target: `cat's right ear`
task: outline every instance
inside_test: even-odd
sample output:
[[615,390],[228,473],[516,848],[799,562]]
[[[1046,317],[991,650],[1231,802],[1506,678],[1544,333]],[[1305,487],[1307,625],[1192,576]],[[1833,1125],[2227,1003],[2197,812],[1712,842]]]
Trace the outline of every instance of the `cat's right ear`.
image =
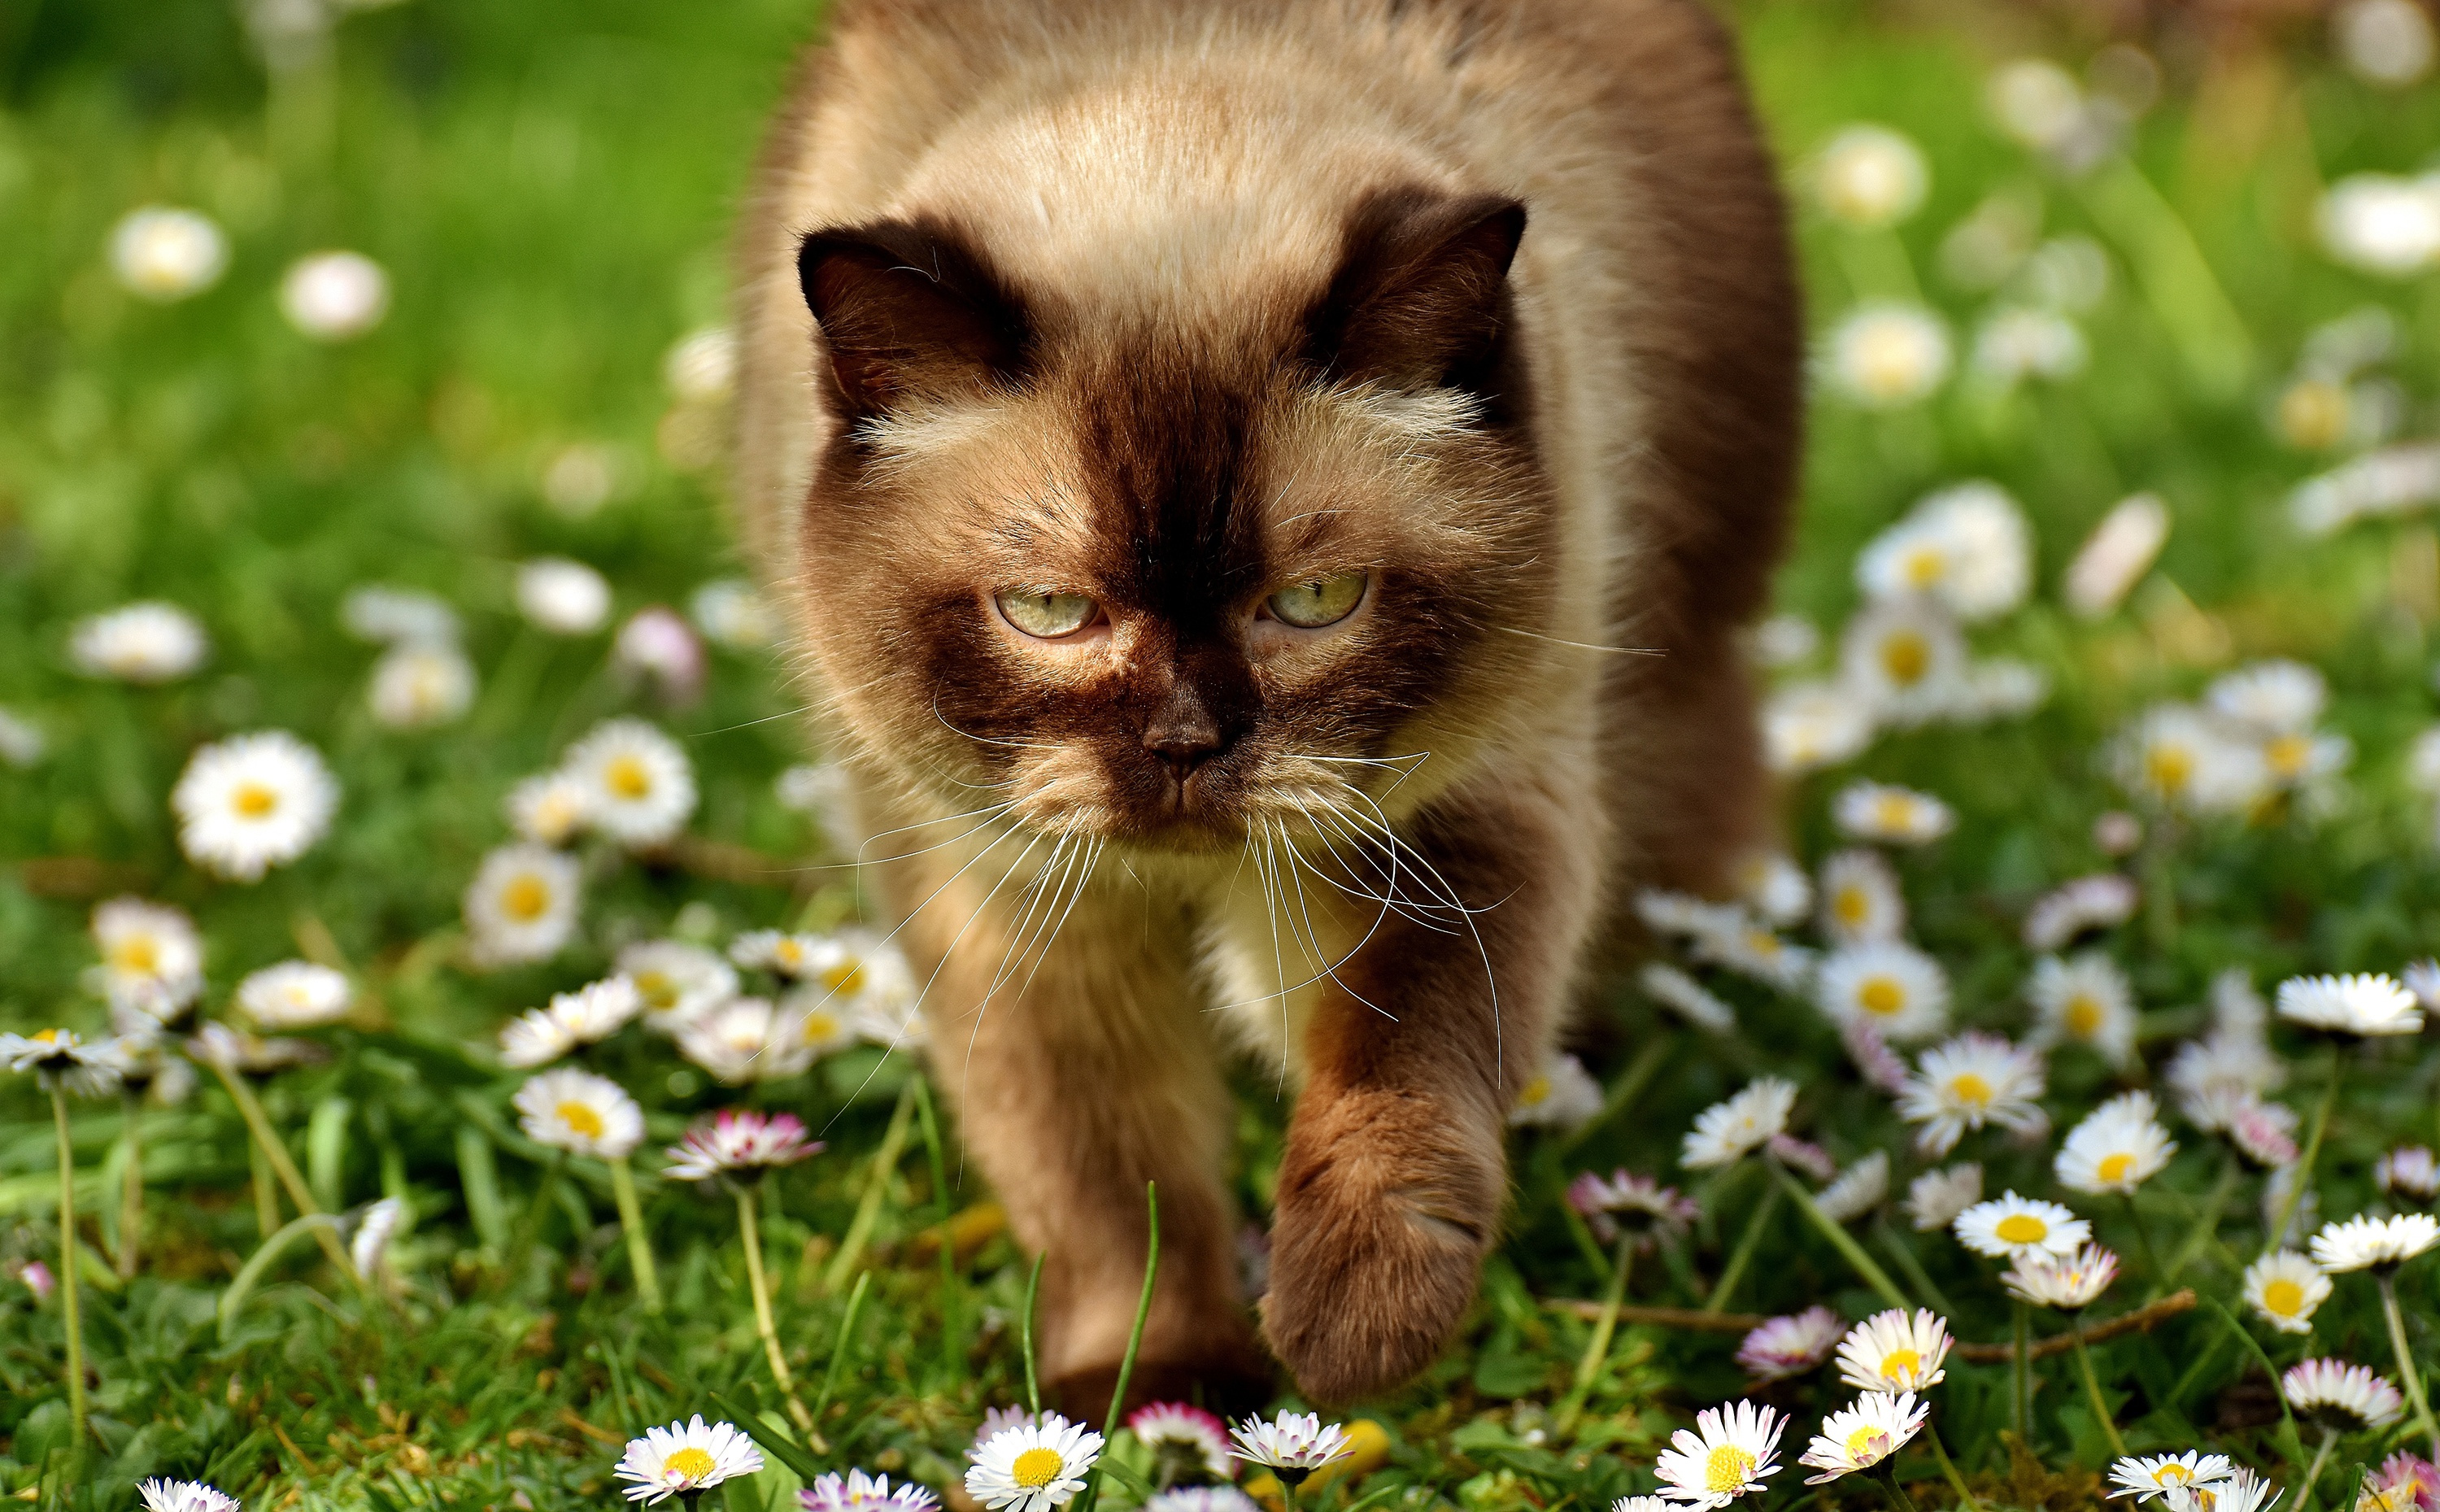
[[863,226],[808,234],[799,245],[798,262],[802,292],[824,339],[837,400],[851,421],[879,416],[910,400],[968,398],[1014,381],[1025,355],[1028,331],[1022,305],[975,255],[945,230],[905,222],[884,222]]

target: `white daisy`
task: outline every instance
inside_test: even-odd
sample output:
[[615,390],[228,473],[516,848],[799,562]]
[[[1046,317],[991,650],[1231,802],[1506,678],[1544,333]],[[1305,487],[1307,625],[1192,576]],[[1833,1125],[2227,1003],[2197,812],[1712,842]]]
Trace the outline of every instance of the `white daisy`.
[[2029,1252],[2070,1255],[2090,1240],[2090,1224],[2057,1203],[2018,1197],[2011,1189],[2000,1197],[1978,1203],[1961,1213],[1952,1224],[1957,1240],[1977,1253],[1996,1257],[2011,1257]]
[[2155,562],[2168,536],[2171,522],[2168,508],[2156,494],[2143,493],[2125,498],[2106,514],[2073,557],[2062,581],[2062,596],[2072,611],[2084,619],[2097,619],[2113,612]]
[[1869,701],[1854,696],[1841,682],[1810,681],[1775,688],[1762,702],[1760,720],[1766,764],[1772,772],[1785,776],[1795,776],[1845,763],[1868,748],[1875,729]]
[[1655,1470],[1662,1484],[1660,1496],[1678,1503],[1703,1509],[1723,1509],[1743,1496],[1764,1490],[1767,1478],[1777,1472],[1776,1449],[1787,1419],[1774,1409],[1742,1401],[1698,1413],[1696,1431],[1678,1430],[1671,1438],[1672,1448],[1660,1453]]
[[528,1012],[502,1031],[502,1060],[521,1070],[546,1064],[578,1046],[601,1042],[641,1013],[644,999],[634,982],[623,976],[613,976],[571,992],[555,994],[546,1008]]
[[1776,927],[1787,927],[1801,922],[1812,905],[1812,882],[1803,870],[1782,852],[1768,850],[1750,853],[1737,863],[1731,875],[1739,899],[1762,921]]
[[1959,1215],[1981,1200],[1982,1190],[1982,1167],[1976,1162],[1963,1162],[1949,1167],[1929,1171],[1915,1178],[1910,1184],[1906,1206],[1911,1223],[1918,1232],[1930,1233],[1947,1228]]
[[1840,665],[1845,696],[1861,705],[1866,717],[1875,723],[1911,728],[1953,716],[1965,703],[1969,659],[1965,642],[1951,614],[1931,601],[1911,598],[1875,602],[1857,614],[1840,633]]
[[[2392,1453],[2367,1480],[2361,1503],[2362,1512],[2426,1512],[2440,1495],[2440,1465],[2402,1450]],[[2237,1508],[2214,1508],[2204,1512],[2237,1512]],[[2253,1512],[2249,1506],[2240,1512]]]
[[1889,940],[1878,943],[1852,945],[1832,952],[1822,959],[1815,975],[1814,997],[1821,1011],[1841,1027],[1857,1020],[1870,1023],[1886,1041],[1901,1044],[1922,1041],[1943,1033],[1948,1025],[1950,992],[1946,975],[1930,956],[1903,942]]
[[1734,1358],[1759,1384],[1787,1378],[1811,1371],[1827,1359],[1846,1329],[1842,1320],[1827,1306],[1817,1305],[1799,1314],[1770,1318],[1748,1333]]
[[712,404],[724,399],[733,390],[738,366],[738,343],[734,332],[727,326],[709,326],[690,332],[670,347],[663,359],[662,376],[673,396],[684,404]]
[[90,929],[102,959],[87,981],[117,1010],[135,1011],[163,1022],[174,1019],[203,994],[202,941],[189,918],[179,909],[132,897],[118,897],[97,906],[91,919]]
[[564,769],[527,778],[511,789],[503,803],[511,828],[522,838],[544,846],[562,846],[571,840],[587,823],[593,808],[593,789],[583,779]]
[[2068,1189],[2090,1194],[2132,1193],[2141,1183],[2163,1169],[2177,1147],[2158,1123],[2156,1107],[2149,1094],[2137,1089],[2110,1098],[2070,1131],[2054,1161],[2054,1176]]
[[1913,303],[1884,302],[1862,305],[1834,327],[1827,337],[1825,374],[1832,387],[1857,405],[1870,409],[1893,409],[1919,402],[1937,389],[1948,375],[1952,359],[1949,334],[1939,317],[1927,308]]
[[634,847],[656,846],[674,837],[694,810],[697,795],[693,774],[680,747],[658,729],[639,719],[620,718],[602,722],[568,750],[563,767],[587,786],[590,824],[614,840]]
[[1897,1111],[1906,1121],[1923,1125],[1916,1136],[1917,1148],[1935,1159],[1947,1155],[1966,1131],[1995,1124],[2029,1139],[2047,1129],[2049,1121],[2037,1102],[2047,1087],[2040,1055],[1987,1033],[1970,1031],[1926,1052],[1919,1057],[1917,1074],[1898,1099]]
[[49,749],[49,740],[41,727],[14,711],[0,706],[0,762],[20,770],[29,769],[41,764]]
[[2440,961],[2428,957],[2407,964],[2400,973],[2401,981],[2415,997],[2418,1002],[2427,1012],[2440,1009]]
[[1855,945],[1898,940],[1905,934],[1907,905],[1893,871],[1880,852],[1857,848],[1835,852],[1821,863],[1820,885],[1820,926],[1824,935],[1837,945]]
[[792,1017],[779,1010],[769,999],[757,997],[734,997],[704,1010],[675,1030],[676,1046],[686,1058],[728,1085],[784,1079],[802,1073],[812,1063],[815,1053],[805,1043]]
[[622,625],[613,640],[612,665],[628,682],[649,685],[664,702],[674,705],[690,703],[700,693],[707,670],[704,649],[693,629],[673,610],[655,604],[638,611]]
[[2205,1038],[2181,1045],[2165,1069],[2164,1080],[2178,1095],[2180,1112],[2198,1128],[2210,1133],[2223,1130],[2236,1112],[2259,1101],[2261,1094],[2284,1081],[2285,1067],[2257,1035],[2216,1030]]
[[2402,1145],[2386,1152],[2377,1159],[2375,1168],[2376,1182],[2384,1192],[2430,1205],[2440,1193],[2440,1164],[2430,1146]]
[[2232,738],[2216,718],[2187,705],[2161,704],[2146,710],[2113,741],[2105,758],[2116,781],[2130,794],[2176,809],[2201,814],[2242,814],[2258,802],[2269,791],[2269,773],[2257,747]]
[[33,1073],[46,1087],[55,1077],[72,1092],[84,1097],[103,1097],[118,1090],[129,1053],[127,1046],[117,1039],[88,1041],[67,1029],[50,1028],[28,1035],[0,1032],[0,1064],[15,1073]]
[[369,1280],[376,1277],[386,1258],[391,1242],[410,1214],[406,1201],[397,1197],[385,1197],[368,1204],[355,1219],[348,1241],[350,1263],[360,1275]]
[[580,898],[581,868],[575,858],[540,845],[520,842],[490,851],[463,896],[462,911],[475,955],[485,963],[516,963],[547,960],[565,947],[575,934]]
[[1900,786],[1859,781],[1840,791],[1833,801],[1833,817],[1841,831],[1854,837],[1881,843],[1913,846],[1929,843],[1948,834],[1955,826],[1955,814],[1944,801],[1929,794]]
[[978,1447],[964,1479],[966,1491],[992,1512],[1044,1512],[1050,1507],[1066,1505],[1084,1488],[1084,1476],[1103,1451],[1103,1436],[1055,1413],[1044,1413],[1039,1421],[1008,1429]]
[[241,1502],[202,1482],[174,1481],[167,1479],[148,1479],[137,1486],[144,1512],[240,1512]]
[[1317,1413],[1298,1413],[1283,1410],[1270,1420],[1252,1415],[1231,1428],[1232,1455],[1245,1462],[1268,1467],[1290,1485],[1298,1485],[1317,1469],[1352,1452],[1352,1445],[1341,1425],[1322,1423]]
[[515,596],[519,610],[529,622],[549,634],[571,637],[587,636],[601,629],[611,614],[611,590],[607,580],[597,570],[583,563],[562,557],[540,557],[522,564],[517,574]]
[[1139,1440],[1154,1449],[1157,1460],[1167,1457],[1171,1462],[1214,1480],[1226,1481],[1234,1474],[1228,1427],[1223,1420],[1201,1408],[1179,1402],[1154,1402],[1139,1408],[1127,1416],[1126,1425]]
[[826,1148],[822,1142],[809,1140],[803,1123],[792,1113],[768,1114],[751,1110],[725,1109],[709,1125],[699,1124],[689,1129],[679,1145],[669,1148],[666,1174],[676,1179],[699,1181],[732,1173],[755,1173],[803,1161]]
[[1813,621],[1800,614],[1783,611],[1767,618],[1749,631],[1746,643],[1749,657],[1759,666],[1771,670],[1783,670],[1796,667],[1811,659],[1821,646],[1821,633]]
[[338,250],[313,254],[294,262],[282,278],[278,297],[282,314],[298,333],[319,341],[337,342],[362,335],[381,323],[391,301],[387,273],[370,259],[352,251]]
[[2281,1377],[2281,1393],[2291,1411],[2321,1425],[2348,1432],[2386,1427],[2403,1415],[2404,1398],[2396,1387],[2370,1368],[2332,1359],[2313,1359],[2290,1368]]
[[[2285,1493],[2273,1491],[2267,1481],[2248,1468],[2238,1467],[2226,1479],[2205,1485],[2170,1487],[2162,1497],[2171,1512],[2267,1512]],[[2367,1512],[2409,1512],[2408,1507],[2377,1507],[2373,1505],[2377,1493],[2367,1495]]]
[[1835,1222],[1848,1223],[1872,1214],[1887,1199],[1890,1188],[1890,1161],[1887,1153],[1875,1150],[1849,1166],[1836,1180],[1814,1196],[1816,1208]]
[[843,993],[816,982],[802,984],[783,995],[778,1005],[780,1016],[789,1021],[788,1033],[793,1033],[810,1055],[816,1058],[834,1053],[857,1042],[858,1035],[854,1014],[855,995]]
[[2393,1269],[2440,1244],[2440,1219],[2428,1213],[2412,1213],[2382,1217],[2360,1216],[2323,1227],[2310,1241],[2311,1257],[2327,1272],[2342,1273],[2370,1269],[2377,1272]]
[[616,963],[619,973],[634,982],[642,999],[645,1023],[655,1032],[672,1035],[702,1013],[737,995],[740,983],[736,970],[709,949],[681,942],[664,940],[637,943],[620,948]]
[[579,1044],[569,1025],[545,1009],[533,1009],[518,1016],[502,1028],[499,1037],[501,1062],[512,1068],[526,1069],[548,1064],[571,1053]]
[[1868,1391],[1851,1406],[1829,1413],[1799,1463],[1821,1469],[1823,1473],[1807,1479],[1807,1485],[1824,1484],[1880,1464],[1921,1431],[1929,1409],[1911,1392]]
[[1879,124],[1860,123],[1842,128],[1822,148],[1814,165],[1813,188],[1823,210],[1836,220],[1861,230],[1891,226],[1911,216],[1923,204],[1929,186],[1929,170],[1921,150],[1906,135]]
[[1573,1055],[1554,1053],[1546,1060],[1541,1070],[1519,1089],[1507,1116],[1512,1126],[1544,1126],[1571,1128],[1583,1125],[1599,1113],[1605,1101],[1602,1088]]
[[1876,1314],[1849,1329],[1837,1350],[1841,1380],[1859,1389],[1874,1391],[1922,1391],[1945,1379],[1944,1361],[1952,1342],[1944,1319],[1929,1309],[1918,1309],[1911,1314],[1894,1307]]
[[334,969],[304,961],[288,961],[253,972],[241,981],[236,994],[237,1003],[259,1028],[269,1031],[290,1030],[330,1023],[345,1017],[352,1005],[353,989],[346,975]]
[[2373,1036],[2418,1034],[2423,1029],[2423,1013],[2413,995],[2386,974],[2348,975],[2289,978],[2279,985],[2276,1001],[2280,1018],[2326,1032]]
[[524,1082],[512,1099],[524,1132],[536,1142],[549,1147],[607,1160],[622,1158],[631,1153],[644,1137],[644,1123],[638,1105],[617,1082],[581,1071],[565,1068],[544,1072]]
[[2272,659],[2249,664],[2214,680],[2205,695],[2212,710],[2252,735],[2265,738],[2308,730],[2327,706],[2327,682],[2317,670],[2293,660]]
[[2297,1334],[2310,1333],[2312,1315],[2332,1293],[2334,1287],[2327,1274],[2308,1257],[2293,1251],[2282,1250],[2263,1254],[2247,1267],[2242,1279],[2242,1293],[2247,1305],[2277,1330]]
[[1840,1028],[1841,1042],[1865,1084],[1893,1098],[1905,1092],[1913,1075],[1903,1059],[1890,1047],[1875,1026],[1859,1017]]
[[1611,1503],[1610,1512],[1677,1512],[1677,1504],[1659,1495],[1639,1495],[1617,1498]]
[[1592,1171],[1580,1172],[1566,1188],[1565,1199],[1588,1223],[1596,1236],[1605,1244],[1615,1244],[1623,1234],[1636,1234],[1638,1250],[1649,1249],[1657,1239],[1679,1237],[1700,1215],[1699,1207],[1672,1187],[1662,1187],[1656,1179],[1619,1168],[1607,1179]]
[[2078,133],[2085,119],[2086,109],[2081,87],[2072,74],[2046,59],[2027,58],[2011,61],[1993,71],[1986,84],[1986,104],[1996,123],[2011,139],[2036,152],[2055,153]]
[[2331,17],[2332,40],[2338,54],[2350,70],[2368,82],[2395,89],[2415,83],[2429,73],[2440,44],[2436,44],[2431,20],[2413,0],[2350,0],[2338,8]]
[[339,786],[317,751],[286,731],[274,730],[236,736],[195,751],[171,793],[171,805],[181,821],[180,845],[191,860],[226,879],[258,881],[270,867],[294,861],[326,834],[338,802]]
[[71,633],[70,655],[78,669],[88,675],[153,685],[185,676],[202,666],[209,645],[200,623],[185,611],[165,603],[143,602],[79,621]]
[[461,631],[458,613],[446,601],[430,593],[381,585],[366,585],[350,590],[342,602],[340,619],[347,631],[360,639],[386,644],[410,643],[455,644]]
[[738,965],[752,970],[765,970],[793,981],[810,976],[824,954],[821,936],[769,929],[747,931],[733,939],[728,948],[728,958]]
[[1646,963],[1639,971],[1638,983],[1646,996],[1674,1010],[1698,1027],[1715,1034],[1733,1034],[1737,1022],[1733,1009],[1684,972],[1662,962]]
[[686,1423],[650,1429],[644,1436],[630,1441],[614,1473],[618,1479],[633,1483],[623,1493],[628,1501],[657,1503],[675,1494],[700,1492],[732,1479],[758,1473],[764,1463],[748,1435],[726,1421],[709,1425],[698,1414]]
[[803,1512],[937,1512],[938,1499],[927,1489],[906,1481],[893,1487],[886,1474],[873,1478],[859,1468],[852,1468],[844,1475],[834,1472],[817,1476],[813,1485],[799,1493],[798,1503]]
[[2118,1274],[2119,1257],[2108,1250],[2089,1244],[2063,1257],[2036,1251],[2018,1251],[2010,1269],[2001,1278],[2005,1290],[2029,1303],[2072,1312],[2090,1305],[2112,1284]]
[[2048,674],[2030,662],[2009,657],[1976,659],[1968,668],[1960,702],[1949,717],[1962,724],[1982,724],[2021,717],[2043,706],[2052,689]]
[[108,244],[112,271],[125,288],[146,298],[166,303],[188,297],[215,285],[228,264],[227,239],[213,220],[192,209],[146,205],[129,212],[115,225]]
[[2338,262],[2363,272],[2395,279],[2412,278],[2440,261],[2440,186],[2430,177],[2409,178],[2375,172],[2357,172],[2341,178],[2325,191],[2316,210],[2317,229],[2324,250]]
[[1873,600],[1929,599],[1965,623],[1992,619],[2022,604],[2030,586],[2032,565],[2031,534],[2019,508],[1999,485],[1978,480],[1943,489],[1922,499],[1907,516],[1874,539],[1857,558],[1857,585]]
[[1756,1079],[1731,1098],[1704,1109],[1682,1143],[1681,1163],[1690,1168],[1705,1168],[1731,1164],[1784,1131],[1799,1090],[1794,1083],[1776,1077],[1767,1076]]
[[421,729],[450,724],[464,716],[474,705],[477,680],[474,664],[453,644],[439,642],[406,642],[392,647],[376,661],[367,697],[376,721],[394,729]]
[[2082,330],[2056,310],[2035,306],[2004,304],[1994,307],[1983,318],[1977,331],[1968,362],[1976,375],[2003,388],[2030,379],[2064,381],[2083,371],[2089,359],[2089,347]]
[[2222,1455],[2207,1455],[2190,1450],[2180,1454],[2121,1458],[2111,1467],[2112,1497],[2133,1495],[2143,1502],[2173,1492],[2218,1484],[2228,1479],[2234,1471],[2234,1463]]
[[2022,936],[2028,948],[2046,954],[2056,951],[2090,931],[2113,927],[2131,917],[2140,898],[2133,881],[2117,873],[2101,873],[2071,880],[2040,897],[2027,912]]
[[1771,929],[1751,918],[1740,905],[1706,906],[1699,924],[1689,939],[1689,948],[1696,958],[1787,992],[1801,991],[1814,965],[1814,952],[1785,941]]
[[2226,1129],[2233,1143],[2249,1159],[2267,1169],[2289,1165],[2301,1157],[2293,1137],[2300,1121],[2297,1114],[2286,1106],[2249,1098],[2229,1111]]

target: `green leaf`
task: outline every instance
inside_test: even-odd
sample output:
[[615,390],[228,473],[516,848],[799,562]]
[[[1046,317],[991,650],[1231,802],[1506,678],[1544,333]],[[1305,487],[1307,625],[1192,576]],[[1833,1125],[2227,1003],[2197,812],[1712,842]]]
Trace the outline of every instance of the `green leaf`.
[[824,1472],[816,1459],[801,1444],[720,1393],[709,1393],[709,1400],[727,1418],[753,1438],[762,1449],[795,1472],[809,1485]]

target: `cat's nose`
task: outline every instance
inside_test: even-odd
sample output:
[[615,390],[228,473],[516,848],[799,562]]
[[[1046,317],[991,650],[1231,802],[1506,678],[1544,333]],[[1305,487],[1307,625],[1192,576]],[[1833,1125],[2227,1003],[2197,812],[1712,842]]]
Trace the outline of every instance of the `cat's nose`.
[[1182,787],[1202,764],[1219,752],[1225,743],[1219,726],[1201,701],[1181,688],[1145,727],[1141,740],[1146,752],[1164,766],[1173,779]]

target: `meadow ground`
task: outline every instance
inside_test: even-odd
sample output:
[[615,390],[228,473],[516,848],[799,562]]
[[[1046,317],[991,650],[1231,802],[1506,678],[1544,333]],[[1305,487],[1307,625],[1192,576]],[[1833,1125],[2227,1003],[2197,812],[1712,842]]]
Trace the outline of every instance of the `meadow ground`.
[[[46,1507],[124,1508],[145,1476],[205,1480],[260,1508],[611,1505],[625,1440],[672,1418],[739,1416],[820,1467],[880,1470],[958,1498],[983,1412],[1022,1401],[1025,1268],[882,1022],[907,996],[867,939],[757,606],[736,589],[720,488],[725,225],[762,117],[813,14],[796,0],[253,5],[50,3],[0,11],[0,1028],[129,1034],[143,1099],[82,1084],[59,1042],[2,1041],[27,1074],[0,1077],[0,1491]],[[2434,1504],[2419,1374],[2439,1362],[2429,1228],[2440,1053],[2410,1017],[2435,938],[2433,682],[2440,327],[2440,109],[2421,12],[2387,0],[2273,34],[2171,31],[2130,47],[2071,17],[1816,0],[1737,5],[1763,113],[1789,168],[1820,354],[1803,528],[1766,635],[1794,867],[1761,867],[1738,901],[1648,900],[1669,968],[1614,984],[1515,1133],[1515,1207],[1462,1341],[1412,1388],[1360,1408],[1356,1468],[1306,1483],[1301,1503],[1556,1512],[1651,1491],[1669,1434],[1741,1395],[1793,1417],[1766,1501],[2089,1508],[2119,1453],[2225,1453],[2283,1487],[2283,1507]],[[1843,1326],[1898,1300],[1937,1309],[1961,1344],[1910,1368],[1864,1339],[1866,1379],[1924,1388],[1931,1427],[1896,1447],[1889,1492],[1789,1464],[1853,1390],[1823,1359]],[[659,1152],[722,1107],[795,1111],[828,1145],[760,1180],[756,1251],[721,1185],[677,1179]],[[52,1081],[63,1085],[89,1437],[74,1433]],[[1283,1106],[1247,1073],[1237,1173],[1249,1213],[1265,1213]],[[2065,1203],[2120,1267],[2095,1302],[2039,1258],[2076,1224]],[[1132,1505],[1175,1469],[1123,1434],[1095,1495]],[[614,986],[502,1040],[511,1019],[620,969],[648,989],[651,1025]],[[718,1493],[732,1509],[793,1506],[799,1472],[776,1462]],[[596,1072],[520,1109],[521,1060]],[[757,1335],[757,1291],[769,1296],[796,1409]],[[1678,1188],[1691,1211],[1632,1185],[1569,1186],[1621,1168]],[[2324,1357],[2370,1367],[2383,1385],[2285,1374]],[[648,1238],[666,1305],[645,1308],[631,1237]]]

